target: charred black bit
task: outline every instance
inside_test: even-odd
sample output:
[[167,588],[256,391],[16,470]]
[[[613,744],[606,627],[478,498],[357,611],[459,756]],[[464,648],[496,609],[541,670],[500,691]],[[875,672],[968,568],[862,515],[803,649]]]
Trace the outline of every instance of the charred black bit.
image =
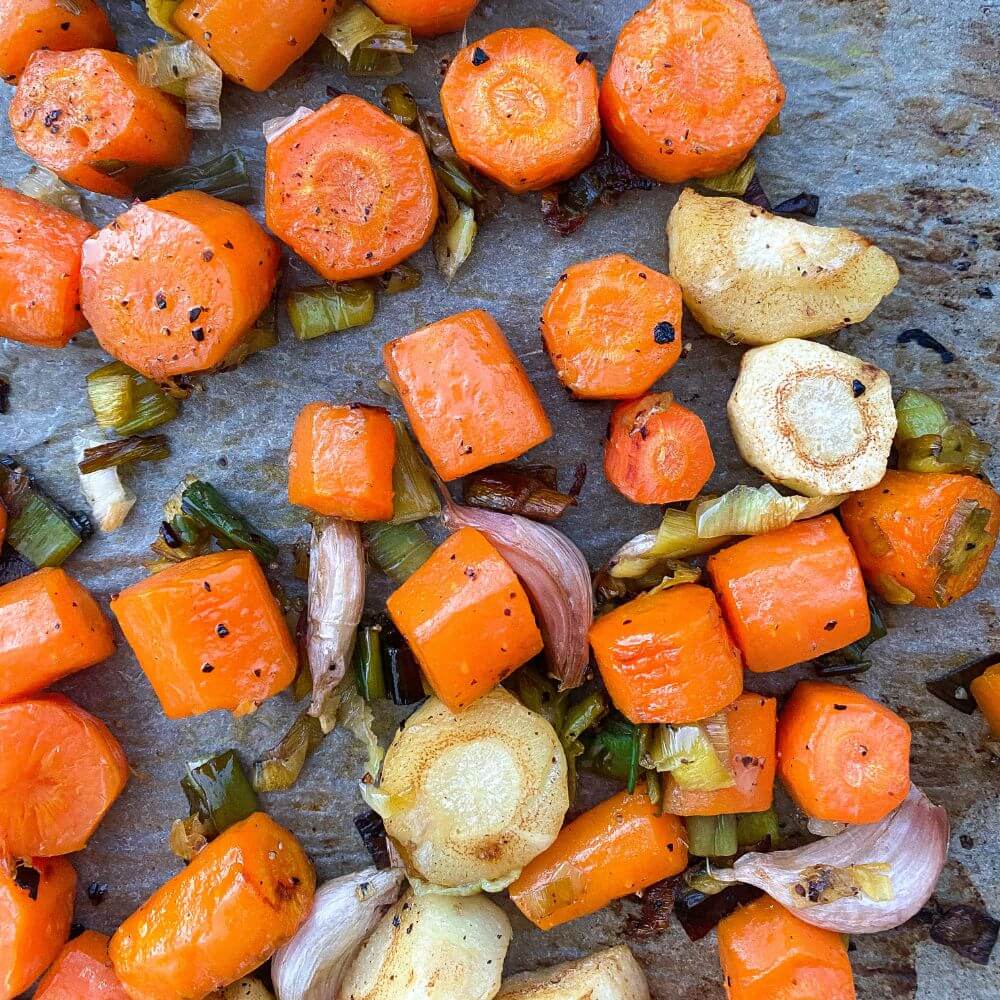
[[580,65],[589,60],[590,56],[589,52],[585,51],[580,51],[577,55],[575,60],[577,65]]
[[586,463],[581,462],[575,467],[573,481],[568,491],[569,497],[578,498],[586,481],[588,468]]
[[819,659],[815,666],[816,673],[824,677],[833,677],[863,673],[870,669],[870,664],[865,658],[865,653],[870,646],[887,635],[888,631],[878,606],[869,599],[870,627],[868,634],[858,641]]
[[157,309],[162,310],[166,310],[168,303],[165,295],[161,290],[155,294],[155,304]]
[[382,631],[383,660],[389,696],[395,705],[409,705],[418,703],[426,698],[423,688],[420,670],[413,653],[399,631],[389,619],[379,621]]
[[997,660],[994,655],[959,668],[931,681],[926,682],[926,686],[930,693],[953,708],[969,716],[976,711],[977,706],[970,692],[970,684]]
[[939,355],[942,364],[951,364],[955,359],[954,353],[939,342],[936,338],[919,328],[905,330],[897,336],[897,344],[904,345],[913,342],[924,348],[932,351]]
[[387,835],[382,817],[371,809],[354,817],[354,825],[358,832],[376,867],[381,870],[385,870],[391,867],[388,845]]
[[777,204],[771,210],[774,214],[783,216],[798,215],[813,218],[817,216],[820,204],[820,197],[814,194],[801,193]]
[[653,937],[665,931],[669,926],[676,894],[681,884],[679,878],[675,877],[660,882],[648,888],[642,894],[640,915],[628,917],[625,927],[626,934],[641,939]]
[[740,907],[754,901],[764,894],[762,890],[750,885],[736,884],[714,895],[707,895],[687,886],[679,891],[674,907],[674,913],[691,941],[697,941],[709,934],[719,922]]
[[673,343],[676,335],[673,325],[667,321],[662,321],[655,326],[654,331],[654,339],[657,344],[663,345]]
[[930,914],[931,920],[930,937],[936,942],[950,948],[963,958],[980,965],[987,965],[1000,933],[1000,922],[980,907],[962,904],[944,904],[932,899]]
[[772,204],[757,175],[758,174],[754,174],[749,183],[742,200],[748,203],[768,211],[772,211]]
[[990,300],[994,298],[994,294],[991,287],[987,286],[980,286],[975,289],[976,293],[980,298]]
[[855,379],[852,384],[852,391],[855,398],[858,398],[866,392],[866,386],[859,380]]
[[490,60],[489,55],[480,47],[477,46],[474,51],[472,57],[472,64],[478,67],[486,63]]
[[88,898],[92,905],[97,906],[101,905],[107,896],[109,889],[108,884],[98,881],[91,881],[87,887],[86,892]]
[[25,862],[19,860],[14,872],[14,880],[17,886],[28,894],[29,898],[33,901],[37,900],[41,879],[41,875],[39,871]]
[[10,385],[6,378],[0,377],[0,415],[9,413],[9,407]]

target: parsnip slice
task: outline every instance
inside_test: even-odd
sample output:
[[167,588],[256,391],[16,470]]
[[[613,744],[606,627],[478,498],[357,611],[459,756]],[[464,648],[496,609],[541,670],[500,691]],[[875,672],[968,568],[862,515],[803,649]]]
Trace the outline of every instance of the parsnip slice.
[[649,1000],[650,995],[645,974],[627,946],[619,945],[577,960],[568,962],[552,967],[511,977],[504,984],[499,995],[502,1000]]

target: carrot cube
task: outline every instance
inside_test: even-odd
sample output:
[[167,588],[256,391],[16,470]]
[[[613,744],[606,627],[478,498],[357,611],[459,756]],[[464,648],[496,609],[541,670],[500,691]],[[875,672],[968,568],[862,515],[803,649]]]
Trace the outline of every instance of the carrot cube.
[[983,715],[992,735],[1000,739],[1000,662],[991,665],[978,677],[973,680],[970,685],[970,692]]
[[551,437],[552,430],[547,416],[523,368],[494,319],[485,311],[475,310],[451,316],[386,345],[383,356],[389,377],[401,398],[419,442],[443,480],[450,481],[494,464],[510,461]]
[[36,988],[35,1000],[129,1000],[112,967],[108,955],[108,936],[87,929],[65,945],[54,963]]
[[184,718],[221,708],[244,715],[292,683],[297,669],[296,648],[280,608],[254,555],[240,550],[209,554],[178,564],[124,590],[110,605],[127,639],[158,696],[168,718]]
[[482,533],[472,528],[462,528],[438,547],[433,554],[388,600],[388,612],[413,651],[429,683],[439,699],[456,713],[499,685],[503,679],[542,650],[543,644],[526,592],[510,566]]

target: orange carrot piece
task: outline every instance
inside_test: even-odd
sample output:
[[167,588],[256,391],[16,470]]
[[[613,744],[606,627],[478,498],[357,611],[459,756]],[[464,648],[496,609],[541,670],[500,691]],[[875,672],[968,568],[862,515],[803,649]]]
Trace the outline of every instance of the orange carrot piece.
[[129,769],[123,750],[105,724],[60,694],[46,694],[0,705],[0,839],[12,857],[51,857],[81,851],[128,781]]
[[432,37],[461,30],[480,0],[371,0],[368,4],[385,22],[392,24],[402,24],[410,27],[414,35],[421,37]]
[[1000,662],[990,665],[983,674],[973,680],[970,686],[971,693],[984,717],[993,736],[1000,738]]
[[690,723],[709,717],[734,701],[742,693],[743,679],[740,655],[730,637],[714,594],[708,588],[693,584],[685,584],[655,593],[642,595],[598,618],[590,629],[590,642],[602,677],[615,706],[633,723]]
[[[878,486],[849,496],[841,508],[841,518],[869,585],[889,604],[908,604],[912,593],[915,607],[945,607],[976,589],[1000,534],[1000,497],[992,487],[978,478],[966,475],[889,471]],[[962,510],[976,504],[991,513],[978,548],[957,572],[949,572],[941,563],[957,521],[962,521]]]
[[461,50],[451,62],[441,90],[441,107],[456,151],[462,159],[515,194],[536,191],[576,175],[593,161],[600,147],[597,73],[588,56],[543,28],[502,29]]
[[427,150],[419,136],[361,98],[343,94],[283,132],[268,145],[266,156],[265,207],[268,228],[328,281],[345,281],[378,275],[407,259],[423,247],[432,235],[438,215],[438,193]]
[[166,94],[139,82],[135,61],[127,55],[94,48],[70,52],[36,51],[30,58],[9,108],[9,119],[18,148],[66,181],[99,193],[121,198],[131,197],[134,183],[153,169],[176,167],[186,162],[192,138],[179,104]]
[[55,962],[36,988],[35,1000],[130,1000],[115,974],[108,956],[109,937],[87,929],[65,945]]
[[540,929],[546,930],[599,910],[613,900],[635,893],[686,869],[688,856],[683,825],[674,815],[660,814],[650,802],[645,787],[640,786],[634,794],[621,793],[595,806],[565,826],[550,847],[528,864],[509,890],[512,902]]
[[145,904],[123,922],[111,940],[109,951],[115,971],[132,1000],[176,1000],[180,997],[201,997],[252,972],[293,936],[308,914],[315,894],[315,872],[295,836],[259,811],[228,829],[203,849],[185,869],[164,884]]
[[462,528],[447,539],[419,569],[390,596],[387,603],[390,616],[410,646],[436,696],[455,713],[491,691],[502,680],[541,651],[544,645],[525,589],[511,567],[482,533],[472,528]]
[[767,811],[772,805],[777,756],[776,751],[776,700],[746,691],[723,711],[727,719],[730,744],[730,766],[735,779],[734,787],[708,792],[682,790],[672,778],[668,776],[664,791],[664,810],[679,816],[698,816]]
[[673,401],[671,393],[651,393],[638,400],[621,402],[613,411],[609,424],[604,463],[607,480],[623,495],[634,503],[665,504],[693,499],[700,493],[715,469],[715,459],[705,425],[698,415]]
[[747,538],[711,556],[706,565],[727,621],[748,668],[755,672],[770,672],[822,656],[863,638],[870,631],[870,612],[864,583],[856,555],[835,516],[824,515],[763,535]]
[[276,284],[280,257],[278,246],[244,208],[196,191],[183,191],[133,207],[84,245],[82,271],[82,308],[103,348],[111,355],[150,378],[158,379],[215,368],[242,341],[270,300]]
[[289,501],[324,515],[359,521],[390,520],[393,515],[393,468],[395,457],[395,432],[389,415],[383,408],[354,404],[343,406],[312,402],[303,408],[295,424],[289,456]]
[[81,254],[84,241],[96,231],[94,226],[66,212],[5,188],[0,188],[0,336],[39,347],[63,348],[75,334],[88,327],[80,309],[80,276]]
[[632,399],[641,395],[674,366],[681,353],[682,294],[678,282],[622,253],[570,266],[560,278],[541,314],[542,339],[563,385],[580,399]]
[[481,309],[453,315],[386,345],[383,358],[389,377],[402,401],[420,445],[443,480],[450,481],[495,464],[511,461],[551,437],[552,427],[524,369],[494,319]]
[[600,93],[600,110],[604,127],[616,149],[635,169],[667,184],[722,174],[740,165],[781,109],[787,96],[757,25],[751,6],[741,0],[655,0],[624,24]]
[[719,955],[727,997],[732,1000],[853,1000],[856,995],[845,941],[841,935],[807,924],[766,895],[725,918],[718,924]]
[[800,681],[780,714],[777,737],[778,773],[790,796],[808,816],[821,820],[859,824],[879,822],[905,800],[910,786],[910,728],[904,720],[883,705],[846,686],[814,681]]

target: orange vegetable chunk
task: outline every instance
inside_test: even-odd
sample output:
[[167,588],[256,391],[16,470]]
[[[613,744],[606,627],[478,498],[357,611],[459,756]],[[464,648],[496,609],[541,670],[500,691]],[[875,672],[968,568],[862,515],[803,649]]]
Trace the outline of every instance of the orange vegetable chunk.
[[395,432],[387,411],[382,408],[355,404],[340,406],[316,402],[304,407],[296,421],[289,456],[289,501],[326,516],[333,516],[355,521],[390,520],[393,515],[393,468],[395,457]]
[[984,717],[991,732],[994,737],[1000,737],[1000,661],[988,667],[981,675],[972,681],[970,687],[971,693]]
[[204,848],[185,869],[161,886],[144,905],[124,921],[110,941],[109,953],[116,973],[132,1000],[172,1000],[201,997],[252,972],[293,936],[308,915],[315,892],[315,872],[295,836],[260,811],[226,830]]
[[448,482],[487,467],[515,459],[551,436],[552,427],[525,371],[493,317],[480,309],[454,315],[385,345],[384,362],[390,379],[400,396],[419,443],[441,477]]
[[544,645],[526,592],[514,571],[482,533],[472,528],[462,528],[447,539],[420,568],[389,597],[388,610],[396,626],[408,642],[436,696],[453,712],[458,712],[492,690],[502,680],[541,651]]
[[280,257],[278,246],[244,208],[196,191],[182,191],[142,204],[137,204],[84,244],[82,274],[82,308],[104,350],[145,376],[156,379],[208,370],[218,365],[240,344],[271,299],[277,280]]
[[719,955],[727,997],[731,1000],[854,1000],[856,995],[845,941],[841,935],[806,923],[765,895],[723,919],[718,926]]
[[37,51],[30,58],[8,110],[16,145],[26,154],[68,182],[95,192],[121,198],[131,197],[134,183],[153,169],[176,167],[187,161],[191,138],[181,106],[172,97],[139,81],[134,58],[94,47],[71,52]]
[[599,910],[613,900],[635,893],[686,869],[688,857],[684,828],[675,815],[658,815],[642,785],[631,795],[625,791],[595,806],[565,826],[550,847],[528,864],[509,889],[511,900],[539,929],[546,930]]
[[0,839],[12,857],[52,857],[83,850],[94,831],[124,788],[129,776],[128,764],[120,744],[103,723],[62,695],[46,694],[0,705]]
[[402,24],[410,27],[414,35],[421,37],[431,37],[461,30],[472,12],[478,4],[478,0],[370,0],[369,5],[385,22],[392,24]]
[[769,533],[747,538],[709,557],[707,568],[732,633],[743,654],[745,665],[754,672],[774,671],[830,653],[867,636],[871,626],[868,600],[857,557],[835,516],[824,515]]
[[35,993],[35,1000],[130,1000],[119,982],[108,957],[108,936],[87,929],[65,945],[55,962],[39,984]]
[[7,512],[1,500],[0,503],[0,550],[2,548],[6,535],[8,520]]
[[780,714],[777,739],[778,773],[790,796],[808,816],[825,821],[859,824],[879,822],[903,802],[910,788],[910,729],[905,721],[885,706],[848,687],[816,681],[800,681]]
[[633,723],[690,723],[709,717],[734,701],[742,693],[743,681],[741,658],[730,636],[712,590],[695,584],[683,584],[657,593],[643,594],[598,618],[590,629],[590,642],[604,683],[615,706]]
[[244,715],[292,683],[297,669],[296,649],[279,606],[255,557],[250,552],[238,550],[208,554],[178,564],[126,588],[110,606],[169,719],[184,718],[220,708]]

